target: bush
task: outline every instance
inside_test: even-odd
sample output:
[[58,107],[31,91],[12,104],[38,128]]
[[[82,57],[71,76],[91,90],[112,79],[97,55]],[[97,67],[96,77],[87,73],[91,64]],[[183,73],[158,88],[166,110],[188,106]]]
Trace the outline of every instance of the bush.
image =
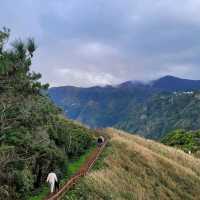
[[162,143],[163,143],[170,146],[174,146],[183,150],[187,152],[189,151],[194,152],[199,151],[200,149],[200,131],[186,131],[182,129],[177,129],[179,130],[175,130],[168,134],[167,135],[167,136],[162,139]]

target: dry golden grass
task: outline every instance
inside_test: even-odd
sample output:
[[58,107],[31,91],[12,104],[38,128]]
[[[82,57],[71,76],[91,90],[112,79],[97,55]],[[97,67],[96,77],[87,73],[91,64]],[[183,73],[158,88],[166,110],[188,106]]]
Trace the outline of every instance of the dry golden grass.
[[166,200],[170,199],[177,200],[200,200],[200,160],[189,155],[181,151],[150,140],[147,140],[138,136],[128,134],[121,131],[109,128],[104,131],[109,135],[110,139],[109,155],[104,160],[105,167],[99,170],[95,170],[83,179],[83,183],[80,185],[81,191],[77,192],[81,195],[76,199],[80,199],[95,200],[121,200],[125,199],[134,200]]

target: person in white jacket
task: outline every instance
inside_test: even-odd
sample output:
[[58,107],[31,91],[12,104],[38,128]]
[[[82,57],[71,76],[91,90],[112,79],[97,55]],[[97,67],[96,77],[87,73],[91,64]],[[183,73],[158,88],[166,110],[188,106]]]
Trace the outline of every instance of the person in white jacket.
[[50,189],[52,194],[54,192],[55,182],[59,181],[58,180],[56,174],[54,172],[50,172],[52,173],[49,173],[46,181],[50,184]]

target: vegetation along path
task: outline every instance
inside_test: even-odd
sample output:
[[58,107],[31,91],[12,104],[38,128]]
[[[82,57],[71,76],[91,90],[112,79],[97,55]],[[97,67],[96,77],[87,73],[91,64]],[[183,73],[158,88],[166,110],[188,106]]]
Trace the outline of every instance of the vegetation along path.
[[66,192],[76,184],[79,179],[87,174],[93,166],[100,155],[104,149],[107,143],[107,140],[105,140],[105,141],[102,145],[97,147],[92,153],[86,162],[82,165],[77,173],[68,180],[58,192],[45,198],[45,200],[57,200],[61,199]]

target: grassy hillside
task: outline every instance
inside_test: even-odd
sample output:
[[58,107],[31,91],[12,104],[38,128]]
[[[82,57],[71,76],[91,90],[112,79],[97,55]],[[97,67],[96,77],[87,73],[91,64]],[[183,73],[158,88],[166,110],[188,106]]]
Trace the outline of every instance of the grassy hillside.
[[200,193],[200,160],[189,155],[180,150],[178,150],[150,140],[144,139],[138,136],[134,136],[114,129],[107,129],[106,131],[110,138],[110,146],[107,148],[108,154],[103,160],[103,165],[100,169],[92,171],[89,175],[85,177],[82,181],[71,194],[71,196],[66,196],[65,200],[73,199],[94,200],[114,200],[118,199],[123,200],[123,199],[136,200],[149,200],[156,199],[165,200],[169,199],[178,200],[195,200],[199,199]]

